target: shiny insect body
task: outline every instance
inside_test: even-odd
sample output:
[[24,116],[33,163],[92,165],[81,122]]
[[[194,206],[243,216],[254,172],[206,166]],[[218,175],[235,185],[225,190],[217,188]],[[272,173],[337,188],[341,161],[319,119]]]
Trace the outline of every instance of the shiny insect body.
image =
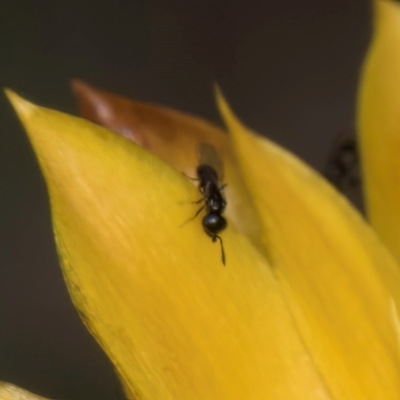
[[222,163],[214,147],[207,143],[201,143],[198,148],[199,160],[199,164],[196,170],[199,190],[203,197],[198,203],[204,202],[203,206],[199,209],[193,218],[200,214],[201,211],[205,209],[207,213],[203,218],[202,223],[204,231],[211,237],[213,242],[220,240],[222,258],[222,262],[225,266],[225,256],[222,239],[218,234],[227,227],[227,220],[222,215],[227,205],[223,190],[226,185],[221,183],[222,175]]

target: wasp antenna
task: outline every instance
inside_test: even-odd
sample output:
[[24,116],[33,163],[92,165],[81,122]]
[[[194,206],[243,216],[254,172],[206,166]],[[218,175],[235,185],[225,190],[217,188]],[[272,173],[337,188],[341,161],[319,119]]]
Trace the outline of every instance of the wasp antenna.
[[217,238],[220,242],[221,250],[221,256],[223,265],[225,266],[226,264],[225,252],[224,251],[223,242],[220,236],[216,235],[213,238],[213,242],[215,242]]

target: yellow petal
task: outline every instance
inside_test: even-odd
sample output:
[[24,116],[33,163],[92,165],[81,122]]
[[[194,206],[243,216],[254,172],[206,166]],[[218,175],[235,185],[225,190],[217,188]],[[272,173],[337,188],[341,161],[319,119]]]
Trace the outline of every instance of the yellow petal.
[[397,265],[369,228],[344,199],[313,171],[292,155],[265,139],[255,135],[242,125],[231,112],[220,94],[218,100],[222,113],[235,141],[238,156],[265,230],[264,243],[271,256],[272,267],[283,289],[299,330],[315,364],[335,399],[398,399],[400,391],[400,362],[397,338],[398,324],[393,317],[393,301],[399,305],[400,279]]
[[113,361],[130,396],[143,400],[191,399],[212,400],[291,400],[332,399],[295,329],[292,319],[270,266],[245,237],[229,227],[222,235],[227,256],[226,268],[221,264],[219,247],[204,234],[199,219],[180,227],[182,223],[194,214],[197,205],[182,205],[181,201],[191,201],[198,197],[197,190],[187,179],[154,156],[128,141],[86,121],[32,105],[13,94],[8,94],[25,126],[38,158],[48,186],[59,254],[69,290],[75,304],[87,325]]
[[45,398],[35,395],[25,390],[18,388],[18,387],[8,383],[2,382],[0,382],[0,400],[46,400]]
[[376,13],[374,35],[364,67],[359,96],[358,122],[364,184],[368,217],[379,235],[395,256],[400,262],[400,187],[399,183],[400,161],[400,38],[400,3],[385,1],[375,1],[375,8]]

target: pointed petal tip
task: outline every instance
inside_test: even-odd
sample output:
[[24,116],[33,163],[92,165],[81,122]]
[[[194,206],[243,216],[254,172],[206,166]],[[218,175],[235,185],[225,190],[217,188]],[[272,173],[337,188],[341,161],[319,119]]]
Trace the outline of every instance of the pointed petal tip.
[[73,93],[81,107],[85,106],[87,107],[98,101],[99,95],[99,91],[97,89],[86,82],[77,78],[71,79],[71,88]]
[[221,88],[218,82],[214,82],[214,83],[213,87],[217,105],[222,115],[223,113],[223,111],[222,111],[225,107],[229,107],[226,101]]
[[86,82],[79,78],[72,78],[70,81],[71,85],[73,88],[77,87],[79,88],[81,86],[86,86],[87,84]]
[[216,81],[214,81],[213,86],[214,93],[217,99],[217,101],[219,97],[223,97],[222,92],[222,90],[218,82]]
[[4,382],[0,382],[0,399],[3,400],[45,400],[44,398],[33,394],[14,385]]
[[94,90],[94,87],[93,87],[83,80],[82,80],[78,78],[74,78],[70,80],[72,90],[75,95],[78,95],[83,92],[90,92]]
[[231,134],[235,132],[236,130],[240,130],[245,128],[244,124],[238,119],[225,97],[218,83],[214,83],[214,90],[216,98],[217,106],[226,125]]
[[4,90],[5,94],[12,105],[14,109],[20,118],[22,119],[33,113],[37,106],[36,106],[19,95],[10,89],[8,88],[4,88]]
[[118,130],[111,124],[107,123],[113,114],[112,104],[109,99],[110,94],[80,79],[75,78],[71,80],[71,86],[72,92],[77,102],[81,115],[86,119],[95,122],[95,123],[106,127],[114,131]]

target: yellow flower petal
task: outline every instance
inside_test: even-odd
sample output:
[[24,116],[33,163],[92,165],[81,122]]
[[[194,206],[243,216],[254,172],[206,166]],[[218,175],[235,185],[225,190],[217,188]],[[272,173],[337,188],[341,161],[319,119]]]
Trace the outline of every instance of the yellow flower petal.
[[315,364],[335,399],[398,399],[400,391],[400,362],[397,338],[398,324],[393,317],[393,296],[399,305],[400,279],[398,267],[386,250],[378,242],[369,228],[344,199],[313,171],[292,155],[264,138],[255,135],[239,123],[220,94],[218,99],[221,110],[235,141],[238,156],[265,229],[264,242],[271,256],[272,267],[281,284],[299,330]]
[[247,239],[230,227],[222,233],[227,259],[227,267],[221,265],[219,247],[204,234],[199,219],[180,227],[182,223],[194,214],[197,206],[180,204],[198,198],[198,191],[187,179],[154,156],[128,141],[88,122],[30,104],[13,94],[8,94],[28,132],[47,182],[59,254],[70,293],[85,322],[113,361],[131,397],[152,400],[180,399],[185,400],[258,400],[263,399],[286,400],[332,399],[297,332],[271,268]]
[[400,187],[399,183],[400,159],[400,4],[396,2],[384,1],[375,1],[375,8],[376,13],[373,40],[364,67],[359,96],[358,122],[364,183],[368,216],[376,231],[398,260],[400,262]]
[[18,387],[8,383],[2,382],[0,382],[0,400],[46,400],[45,398],[35,395],[25,390],[18,388]]

